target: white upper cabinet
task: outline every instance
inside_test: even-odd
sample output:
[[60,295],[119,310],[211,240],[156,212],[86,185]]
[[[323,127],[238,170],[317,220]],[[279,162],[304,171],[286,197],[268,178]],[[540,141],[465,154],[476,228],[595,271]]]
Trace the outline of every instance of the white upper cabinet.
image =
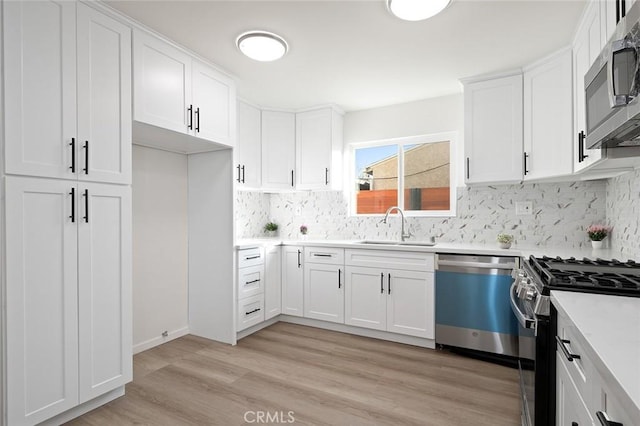
[[261,151],[261,109],[240,101],[237,104],[237,119],[238,123],[236,152],[237,160],[235,175],[236,181],[239,187],[254,188],[260,188],[262,178]]
[[263,110],[261,119],[262,125],[262,187],[267,190],[272,189],[295,189],[295,114],[289,112],[271,111]]
[[131,52],[130,29],[84,4],[72,2],[39,1],[35,2],[8,2],[4,4],[5,76],[5,98],[11,101],[5,109],[6,173],[114,183],[131,183]]
[[73,159],[76,155],[77,142],[76,129],[76,3],[64,1],[3,1],[4,53],[4,95],[6,100],[4,112],[5,169],[7,173],[62,178],[76,179],[77,174],[71,169]]
[[135,30],[134,35],[133,53],[134,77],[134,120],[182,133],[187,133],[193,130],[193,112],[191,96],[191,57],[180,50],[159,39],[141,31]]
[[464,81],[465,151],[466,183],[471,184],[475,183],[518,182],[522,181],[523,165],[523,103],[522,76],[519,72],[514,75],[473,81],[469,80]]
[[192,63],[192,93],[194,121],[193,126],[194,135],[200,138],[230,146],[235,144],[236,121],[235,86],[233,80],[199,61],[195,60]]
[[315,189],[341,189],[342,153],[342,116],[331,108],[323,108],[316,110],[296,113],[296,188],[304,190]]
[[573,155],[572,64],[572,50],[568,48],[524,70],[524,176],[524,180],[545,178],[573,174]]
[[[134,33],[133,52],[134,82],[134,120],[139,122],[231,147],[235,144],[235,85],[233,80],[197,60],[185,52],[160,39],[137,29]],[[201,152],[216,149],[216,145],[200,144],[179,139],[175,141],[179,146],[174,147],[162,135],[154,134],[152,129],[145,129],[146,133],[139,132],[136,136],[144,143],[149,144],[149,138],[158,138],[162,148],[183,152]]]
[[577,32],[573,47],[574,121],[574,153],[573,158],[574,172],[579,172],[599,161],[602,157],[601,149],[587,150],[585,146],[586,127],[585,92],[584,76],[600,53],[602,42],[598,4],[590,2]]
[[132,130],[131,99],[131,30],[127,27],[95,10],[78,3],[77,17],[78,32],[77,53],[78,69],[77,73],[78,85],[78,175],[80,180],[126,184],[131,182],[131,134]]

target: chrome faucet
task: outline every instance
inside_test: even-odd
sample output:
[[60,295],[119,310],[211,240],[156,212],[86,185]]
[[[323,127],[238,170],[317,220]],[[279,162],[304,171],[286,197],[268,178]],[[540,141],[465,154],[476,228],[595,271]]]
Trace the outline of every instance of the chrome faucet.
[[407,237],[408,238],[412,236],[410,232],[405,232],[405,218],[403,210],[400,207],[396,206],[392,206],[387,210],[384,218],[381,222],[386,224],[387,222],[388,217],[392,210],[396,210],[400,213],[401,217],[401,241],[405,241]]

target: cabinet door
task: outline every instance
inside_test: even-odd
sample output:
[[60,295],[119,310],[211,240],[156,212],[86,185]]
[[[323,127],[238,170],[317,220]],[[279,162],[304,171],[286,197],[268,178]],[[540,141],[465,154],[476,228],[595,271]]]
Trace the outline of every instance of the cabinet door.
[[388,272],[388,286],[387,291],[388,295],[387,310],[387,331],[420,337],[434,339],[434,277],[432,272],[421,272],[396,270]]
[[194,135],[207,140],[230,146],[235,146],[235,119],[236,115],[235,98],[235,86],[232,79],[216,71],[210,67],[195,60],[192,63],[192,94],[194,113],[194,123],[193,127]]
[[631,415],[631,413],[637,413],[630,396],[626,395],[622,396],[623,391],[611,376],[607,375],[606,378],[594,371],[594,385],[596,393],[595,397],[594,406],[591,410],[590,414],[597,419],[597,411],[601,411],[611,422],[616,422],[624,426],[640,424],[640,417]]
[[79,185],[78,211],[79,341],[79,368],[80,402],[87,401],[132,380],[132,294],[132,244],[131,191],[129,187],[124,186],[87,183]]
[[[614,34],[617,23],[617,16],[616,12],[617,8],[621,7],[621,0],[601,0],[600,3],[601,28],[602,36],[602,45],[606,44]],[[618,15],[620,15],[622,11],[618,11]]]
[[270,111],[262,111],[262,186],[266,189],[293,189],[295,185],[295,116],[293,113]]
[[522,74],[512,76],[465,84],[464,92],[466,179],[466,183],[518,182],[522,181],[523,165],[523,149]]
[[182,133],[190,133],[193,128],[193,111],[188,109],[192,107],[191,96],[191,57],[161,40],[156,38],[141,31],[134,31],[133,48],[134,86],[134,120]]
[[543,63],[525,71],[524,76],[524,148],[526,157],[524,175],[524,180],[566,175],[570,175],[573,170],[573,129],[572,120],[573,116],[572,79],[572,51],[567,49]]
[[259,109],[243,102],[238,102],[238,109],[237,151],[236,180],[240,186],[251,188],[259,188],[261,185],[262,172],[261,161],[261,113]]
[[332,111],[329,107],[319,110],[304,112],[296,114],[296,185],[297,189],[324,189],[329,187],[331,168],[332,126]]
[[265,306],[265,320],[275,317],[281,313],[282,299],[281,285],[282,277],[282,265],[281,260],[280,247],[276,246],[266,248],[265,269],[265,296],[264,300]]
[[556,356],[556,425],[578,426],[593,425],[593,421],[585,404],[578,392],[570,377],[562,358],[562,354],[559,351]]
[[597,56],[600,48],[600,29],[598,7],[597,3],[590,3],[577,33],[573,48],[574,86],[574,131],[573,135],[574,145],[574,172],[578,172],[587,168],[602,159],[602,149],[586,150],[584,138],[579,135],[582,131],[586,136],[586,127],[585,92],[584,77]]
[[302,262],[303,258],[302,247],[288,246],[282,246],[282,262],[282,314],[297,316],[303,316],[304,312],[303,272]]
[[77,190],[73,200],[71,193],[76,184],[68,181],[12,177],[6,177],[6,188],[6,386],[8,424],[37,424],[78,404],[78,328],[77,271],[77,224],[70,219],[79,220],[71,201],[78,201]]
[[343,267],[338,265],[324,264],[306,263],[304,269],[304,317],[339,323],[344,323],[344,304]]
[[5,169],[6,173],[76,179],[76,175],[71,171],[73,146],[76,134],[76,3],[67,1],[3,1],[4,51],[4,90],[5,102],[4,115]]
[[127,27],[95,10],[78,3],[78,156],[79,178],[82,180],[117,183],[131,183],[131,30]]
[[387,303],[386,284],[386,276],[382,270],[375,268],[348,266],[345,269],[345,323],[351,325],[379,330],[386,330]]

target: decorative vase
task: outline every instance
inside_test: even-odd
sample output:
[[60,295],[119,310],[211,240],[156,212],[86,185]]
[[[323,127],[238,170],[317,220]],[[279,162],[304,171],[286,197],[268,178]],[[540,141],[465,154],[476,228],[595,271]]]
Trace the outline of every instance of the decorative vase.
[[277,230],[273,231],[265,231],[268,238],[273,238],[277,237]]
[[307,240],[307,234],[301,234],[301,240]]
[[592,240],[591,242],[593,250],[594,249],[602,249],[604,244],[604,241],[594,241]]
[[510,248],[512,243],[510,242],[506,243],[500,242],[502,243],[499,243],[500,248],[504,249],[508,249]]

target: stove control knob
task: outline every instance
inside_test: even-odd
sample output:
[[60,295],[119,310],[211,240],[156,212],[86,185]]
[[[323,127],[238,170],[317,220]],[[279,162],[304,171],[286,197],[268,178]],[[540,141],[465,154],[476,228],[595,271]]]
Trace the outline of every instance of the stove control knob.
[[537,292],[534,286],[530,285],[526,290],[525,298],[527,301],[531,301],[535,300],[537,296]]

